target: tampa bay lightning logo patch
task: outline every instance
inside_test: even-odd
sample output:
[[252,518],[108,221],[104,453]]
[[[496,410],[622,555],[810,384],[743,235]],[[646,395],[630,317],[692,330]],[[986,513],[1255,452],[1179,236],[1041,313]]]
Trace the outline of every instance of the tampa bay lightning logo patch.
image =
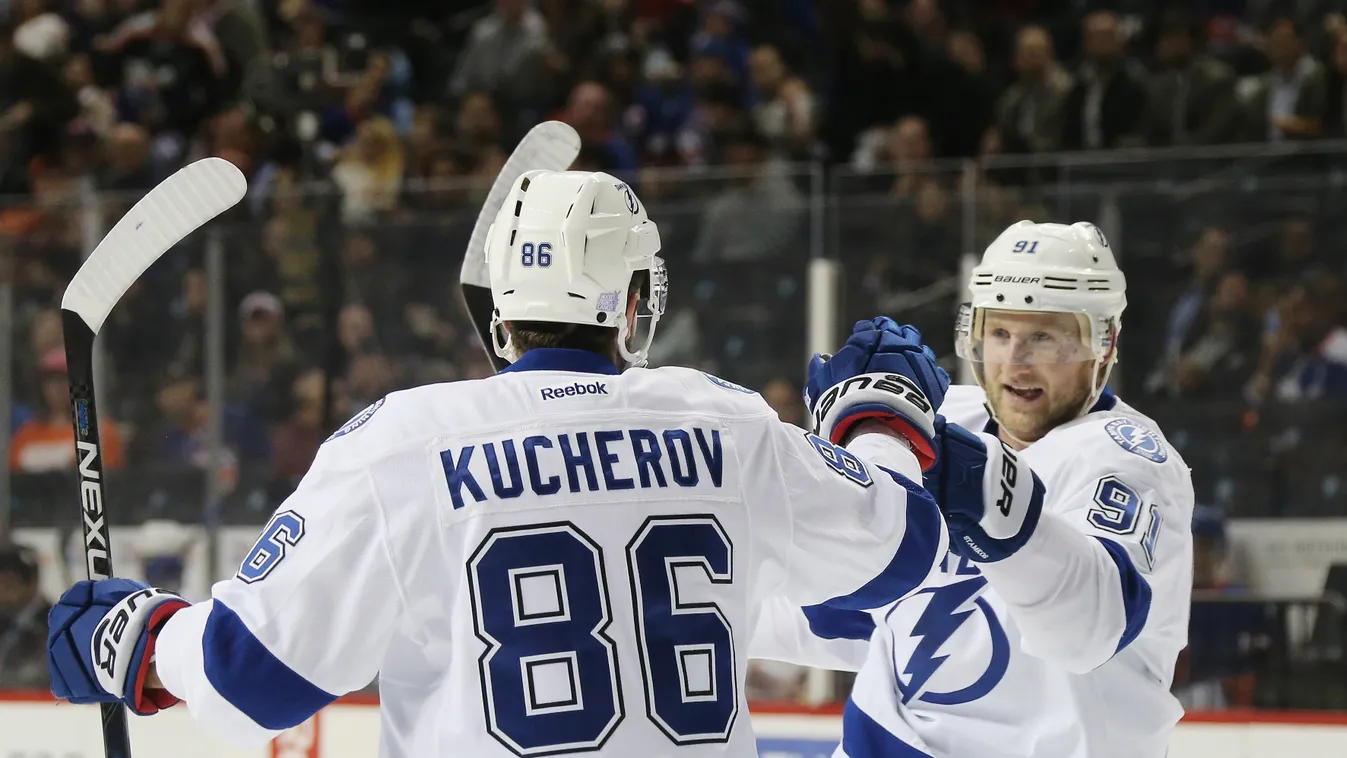
[[357,414],[331,435],[327,440],[330,441],[353,432],[370,420],[374,414],[386,401],[386,397],[376,401]]
[[1121,418],[1109,422],[1105,427],[1106,431],[1115,442],[1126,451],[1137,455],[1156,463],[1164,463],[1168,457],[1165,445],[1154,431],[1129,419]]
[[734,383],[709,374],[703,374],[712,383],[726,389],[747,394],[756,394],[755,391],[749,389]]

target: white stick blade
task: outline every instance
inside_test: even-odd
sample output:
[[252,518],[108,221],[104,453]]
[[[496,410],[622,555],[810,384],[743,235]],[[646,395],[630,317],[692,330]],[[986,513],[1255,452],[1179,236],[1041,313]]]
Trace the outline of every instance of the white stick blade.
[[489,288],[489,281],[485,253],[486,236],[513,184],[526,171],[541,169],[560,171],[567,170],[579,154],[581,143],[578,133],[567,123],[556,121],[547,121],[534,126],[524,137],[503,166],[494,182],[476,221],[460,272],[460,283]]
[[241,171],[226,160],[212,157],[197,161],[181,169],[155,187],[133,206],[102,240],[81,266],[64,293],[61,307],[78,314],[96,334],[111,310],[142,273],[160,257],[190,233],[236,204],[246,194],[247,182]]

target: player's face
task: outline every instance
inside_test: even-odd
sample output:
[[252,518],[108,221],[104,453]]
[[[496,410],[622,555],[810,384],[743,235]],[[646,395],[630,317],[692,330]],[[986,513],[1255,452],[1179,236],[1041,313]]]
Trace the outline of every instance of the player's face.
[[1075,418],[1091,393],[1091,374],[1095,365],[1092,354],[1082,339],[1081,324],[1076,315],[1068,313],[1031,313],[989,310],[984,314],[981,349],[983,380],[989,404],[1008,433],[1025,442],[1035,442],[1054,428]]

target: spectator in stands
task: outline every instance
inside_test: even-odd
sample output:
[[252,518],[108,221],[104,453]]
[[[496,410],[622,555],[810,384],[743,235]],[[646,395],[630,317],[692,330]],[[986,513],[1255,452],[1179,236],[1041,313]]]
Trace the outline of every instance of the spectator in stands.
[[[722,262],[737,263],[769,261],[788,249],[798,249],[797,235],[804,219],[804,199],[788,178],[775,171],[763,169],[767,151],[762,138],[752,131],[742,131],[731,138],[724,147],[725,163],[741,172],[733,185],[707,204],[691,258],[700,263]],[[753,219],[753,223],[745,223],[745,219]]]
[[483,92],[472,92],[464,95],[460,102],[456,125],[457,147],[469,155],[471,160],[475,162],[490,154],[502,154],[502,124],[495,103],[490,94]]
[[70,47],[71,51],[88,52],[93,50],[97,38],[112,31],[120,21],[119,9],[114,9],[111,0],[75,0],[75,2],[63,3],[66,7],[63,15],[70,28]]
[[1176,367],[1184,346],[1190,342],[1191,333],[1204,310],[1215,287],[1218,276],[1225,269],[1229,256],[1229,233],[1219,227],[1206,227],[1199,236],[1191,251],[1191,279],[1174,304],[1169,314],[1164,343],[1164,356],[1147,381],[1147,391],[1155,393],[1173,391]]
[[893,197],[908,200],[915,198],[919,186],[929,178],[934,167],[932,163],[932,145],[927,122],[919,116],[908,116],[901,119],[887,130],[887,149],[886,153],[888,165],[896,174],[888,193]]
[[1009,153],[1041,153],[1055,151],[1061,146],[1064,112],[1067,98],[1073,87],[1072,77],[1057,64],[1050,35],[1043,27],[1028,26],[1021,29],[1016,38],[1012,63],[1018,79],[1002,95],[997,105],[996,125],[1002,151]]
[[1240,271],[1226,270],[1217,277],[1215,286],[1192,332],[1183,345],[1174,366],[1170,387],[1177,394],[1187,397],[1237,399],[1258,365],[1259,357],[1259,337],[1263,333],[1260,315],[1254,307],[1250,284],[1246,275]]
[[284,311],[281,300],[271,292],[255,291],[244,297],[239,307],[240,343],[230,363],[231,369],[227,384],[227,394],[232,401],[247,409],[253,417],[266,421],[280,421],[284,395],[294,371],[295,351],[289,335],[286,331]]
[[643,64],[643,83],[637,89],[634,102],[623,115],[624,127],[637,142],[645,162],[663,165],[677,162],[675,147],[675,136],[693,112],[694,94],[691,84],[683,74],[683,68],[667,51],[659,50],[648,53]]
[[719,148],[725,144],[726,135],[751,129],[751,119],[742,106],[742,94],[737,86],[723,82],[694,89],[694,97],[691,111],[676,133],[674,141],[681,166],[693,168],[716,164],[722,157]]
[[542,107],[548,95],[549,81],[545,64],[551,46],[545,19],[527,0],[497,0],[494,12],[475,23],[454,70],[450,84],[451,95],[460,96],[472,91],[490,92],[508,113],[507,120],[513,124],[519,111],[528,111]]
[[572,91],[561,119],[575,128],[581,138],[582,145],[600,152],[608,168],[603,169],[621,177],[629,177],[638,167],[636,154],[617,128],[617,114],[611,95],[599,82],[585,81],[576,85]]
[[1254,401],[1273,399],[1283,402],[1297,402],[1321,399],[1347,399],[1347,328],[1343,324],[1343,304],[1347,294],[1342,282],[1335,276],[1324,274],[1304,283],[1295,284],[1283,295],[1277,307],[1276,330],[1265,342],[1257,371],[1250,382],[1247,392]]
[[389,211],[395,207],[402,184],[405,166],[402,146],[391,121],[381,116],[367,119],[359,124],[355,140],[343,150],[341,158],[332,171],[333,180],[343,192],[342,217],[348,223],[364,223],[373,220],[377,214]]
[[803,80],[793,75],[782,59],[779,51],[773,45],[761,45],[754,49],[750,61],[750,78],[755,104],[752,111],[754,126],[766,139],[775,153],[788,159],[805,159],[810,156],[815,136],[816,105],[814,95]]
[[[275,432],[272,443],[273,455],[273,475],[289,487],[295,486],[311,465],[319,447],[327,435],[322,427],[323,411],[322,403],[325,392],[325,377],[321,371],[314,369],[305,372],[296,378],[291,387],[291,398],[292,408],[288,420]],[[348,403],[341,406],[344,410]]]
[[1196,21],[1179,12],[1169,12],[1161,20],[1155,50],[1158,70],[1150,76],[1143,132],[1144,141],[1151,146],[1201,145],[1229,142],[1236,136],[1241,112],[1235,92],[1236,77],[1229,66],[1201,52],[1202,32]]
[[977,154],[985,134],[994,121],[997,96],[1000,92],[1000,85],[990,73],[981,40],[970,30],[954,30],[947,35],[944,50],[932,53],[926,63],[926,72],[923,79],[930,93],[925,109],[929,115],[935,142],[935,154],[944,157],[971,157]]
[[1064,103],[1062,144],[1065,149],[1095,150],[1137,145],[1140,141],[1141,119],[1146,109],[1146,74],[1139,64],[1125,55],[1126,39],[1116,15],[1110,11],[1096,11],[1086,15],[1082,23],[1082,33],[1084,60],[1077,69],[1075,85]]
[[262,227],[261,247],[266,257],[265,265],[271,270],[266,278],[278,282],[275,292],[282,300],[293,328],[310,331],[321,326],[322,296],[319,284],[320,253],[318,237],[321,217],[301,193],[296,169],[282,168],[275,173],[272,189],[272,215]]
[[1282,17],[1272,21],[1266,28],[1266,54],[1271,70],[1259,77],[1256,89],[1248,101],[1245,138],[1250,141],[1276,141],[1317,137],[1322,133],[1327,95],[1327,81],[1323,66],[1308,53],[1297,22],[1288,17]]
[[[824,117],[823,136],[834,160],[843,161],[854,152],[856,137],[869,127],[892,123],[904,115],[918,112],[924,96],[919,67],[920,46],[901,18],[885,0],[839,0],[818,5],[820,13],[833,14],[831,49],[832,63],[829,106]],[[886,93],[876,98],[876,92]]]
[[28,339],[23,348],[15,351],[15,377],[16,385],[13,389],[14,396],[32,401],[39,401],[41,394],[42,372],[40,366],[41,358],[64,350],[64,342],[60,311],[52,306],[38,311],[33,315],[28,325]]
[[46,691],[49,687],[46,647],[47,617],[52,605],[42,595],[39,588],[39,567],[37,553],[26,546],[10,543],[0,543],[0,690]]
[[1266,286],[1275,287],[1278,295],[1294,284],[1306,282],[1329,271],[1321,259],[1319,246],[1316,240],[1314,227],[1309,217],[1297,214],[1289,215],[1282,221],[1275,254],[1254,257],[1250,262],[1251,273]]
[[78,113],[78,105],[56,66],[29,56],[15,48],[13,27],[0,24],[0,133],[9,144],[9,160],[25,165],[30,157],[41,155],[56,157],[66,122]]
[[214,34],[196,14],[197,3],[181,0],[161,0],[160,8],[130,17],[95,45],[108,59],[107,69],[120,92],[118,106],[124,119],[138,122],[156,134],[161,150],[179,160],[186,154],[187,144],[205,119],[219,110],[232,94],[226,87],[227,62]]
[[289,102],[279,104],[283,109],[318,111],[325,107],[341,85],[341,78],[338,72],[338,51],[326,37],[326,24],[322,13],[309,4],[291,23],[293,33],[290,40],[282,46],[275,62],[275,76]]
[[740,84],[745,83],[750,49],[742,37],[743,8],[733,0],[713,0],[708,3],[703,3],[704,13],[700,28],[694,33],[689,42],[689,50],[692,58],[711,57],[721,60],[733,83]]
[[389,356],[374,351],[355,356],[350,363],[350,368],[344,383],[349,405],[345,416],[353,415],[396,389],[397,378],[395,366]]
[[347,304],[340,311],[338,321],[338,339],[348,359],[352,360],[357,356],[373,352],[378,348],[378,340],[372,314],[366,306],[359,304]]
[[[43,355],[37,365],[43,413],[29,420],[16,431],[11,442],[10,463],[11,470],[17,473],[43,473],[57,471],[74,471],[76,464],[75,443],[71,417],[66,358],[63,349],[57,348]],[[99,420],[104,468],[119,468],[123,461],[122,439],[114,421],[105,414]]]
[[[182,367],[170,366],[159,376],[155,394],[158,415],[137,436],[133,459],[140,464],[167,464],[209,469],[211,465],[209,442],[206,435],[210,409],[202,394],[200,379]],[[233,403],[227,402],[223,409],[224,442],[218,464],[222,472],[236,471],[239,462],[257,462],[267,460],[271,451],[266,425],[251,417]]]
[[763,388],[762,395],[767,402],[777,413],[780,420],[803,427],[808,425],[807,412],[803,402],[802,389],[789,379],[779,377],[769,381]]
[[377,243],[372,230],[356,228],[347,231],[341,256],[344,284],[343,291],[348,300],[365,305],[372,313],[393,314],[401,312],[406,302],[409,279],[407,269],[390,252],[381,250],[381,245]]
[[242,100],[266,107],[278,106],[273,80],[274,74],[270,65],[271,53],[264,20],[255,3],[245,0],[205,0],[203,15],[226,59],[226,92],[237,93]]
[[169,314],[170,321],[165,325],[161,338],[164,343],[164,356],[156,356],[159,365],[177,365],[188,367],[194,374],[205,370],[204,349],[204,337],[206,333],[206,311],[208,296],[208,283],[204,272],[197,267],[184,272],[180,292],[170,305]]
[[112,94],[98,84],[95,78],[89,54],[80,53],[72,56],[66,61],[63,71],[64,81],[69,90],[74,94],[78,104],[77,124],[90,130],[100,138],[106,137],[111,131],[117,119],[116,107]]
[[152,188],[160,178],[151,160],[151,136],[140,124],[123,122],[112,128],[107,141],[107,161],[99,179],[100,188],[113,193],[135,193],[144,192]]

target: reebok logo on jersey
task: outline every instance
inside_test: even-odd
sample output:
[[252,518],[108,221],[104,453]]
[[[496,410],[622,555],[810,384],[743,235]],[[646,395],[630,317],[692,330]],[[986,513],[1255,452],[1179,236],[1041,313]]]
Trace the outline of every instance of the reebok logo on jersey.
[[577,382],[570,385],[542,388],[540,392],[542,400],[550,400],[587,395],[608,395],[608,389],[605,383],[599,382],[581,383]]

